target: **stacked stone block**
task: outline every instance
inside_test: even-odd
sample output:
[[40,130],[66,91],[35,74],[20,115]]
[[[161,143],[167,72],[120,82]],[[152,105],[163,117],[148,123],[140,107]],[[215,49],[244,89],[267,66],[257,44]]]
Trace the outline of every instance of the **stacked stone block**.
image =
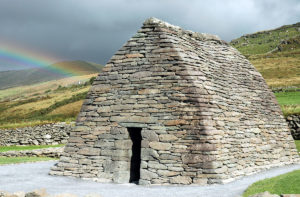
[[221,183],[256,172],[264,168],[297,162],[298,157],[293,140],[274,96],[267,86],[263,78],[247,60],[235,49],[215,36],[187,31],[156,19],[152,18],[145,21],[143,26],[110,60],[96,79],[84,103],[63,155],[57,165],[53,167],[50,174],[57,175],[72,176],[91,179],[102,182],[128,183],[130,176],[130,164],[132,153],[132,141],[129,136],[127,128],[142,128],[140,180],[139,184],[204,184]]
[[56,123],[41,125],[30,127],[19,128],[13,129],[0,129],[0,146],[31,145],[50,145],[63,144],[67,143],[68,137],[69,139],[69,134],[72,129],[74,125],[74,123],[66,124],[68,123],[61,122],[60,123]]

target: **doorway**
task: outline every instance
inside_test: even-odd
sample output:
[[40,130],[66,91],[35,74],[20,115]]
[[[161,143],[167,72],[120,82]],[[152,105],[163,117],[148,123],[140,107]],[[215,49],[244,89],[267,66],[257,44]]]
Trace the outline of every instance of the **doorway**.
[[140,174],[141,156],[141,142],[142,138],[141,133],[142,128],[130,127],[131,128],[127,128],[130,137],[132,141],[132,153],[130,167],[130,177],[129,182],[132,183],[139,184]]

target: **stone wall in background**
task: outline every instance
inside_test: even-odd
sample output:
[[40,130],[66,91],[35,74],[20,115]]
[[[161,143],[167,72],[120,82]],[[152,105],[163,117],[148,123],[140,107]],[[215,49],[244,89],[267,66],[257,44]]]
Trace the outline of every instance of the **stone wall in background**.
[[300,115],[290,115],[292,116],[288,116],[286,119],[288,123],[289,129],[290,127],[291,133],[292,135],[295,140],[300,140]]
[[52,148],[47,148],[30,150],[16,151],[12,151],[0,152],[0,157],[44,157],[59,158],[61,155],[63,151],[64,147],[50,147]]
[[27,127],[14,129],[10,129],[0,130],[0,146],[24,145],[51,145],[62,144],[67,143],[67,141],[70,131],[74,124],[73,123],[69,124],[62,122],[63,123],[58,123],[42,125],[38,126],[31,127]]

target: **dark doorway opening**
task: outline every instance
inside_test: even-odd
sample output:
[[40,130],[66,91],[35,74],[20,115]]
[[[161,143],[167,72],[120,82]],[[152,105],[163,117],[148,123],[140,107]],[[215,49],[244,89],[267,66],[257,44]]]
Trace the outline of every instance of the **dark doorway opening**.
[[132,141],[132,152],[130,168],[130,177],[129,182],[132,183],[139,184],[140,174],[141,156],[141,142],[142,138],[141,133],[142,128],[141,128],[129,127],[131,128],[127,128],[129,133],[129,135]]

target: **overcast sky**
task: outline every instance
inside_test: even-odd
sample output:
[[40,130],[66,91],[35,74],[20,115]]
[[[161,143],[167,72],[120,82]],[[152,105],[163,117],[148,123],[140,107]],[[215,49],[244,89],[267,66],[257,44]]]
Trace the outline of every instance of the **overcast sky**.
[[[144,20],[152,16],[193,31],[216,34],[224,40],[229,41],[244,34],[278,27],[287,24],[292,24],[300,21],[300,0],[185,0],[0,0],[0,50],[8,50],[23,49],[14,51],[21,54],[24,50],[34,54],[42,54],[47,57],[54,57],[52,61],[75,60],[82,60],[105,64],[116,51],[141,27]],[[0,54],[0,70],[25,68],[29,65],[14,64],[6,60]]]

